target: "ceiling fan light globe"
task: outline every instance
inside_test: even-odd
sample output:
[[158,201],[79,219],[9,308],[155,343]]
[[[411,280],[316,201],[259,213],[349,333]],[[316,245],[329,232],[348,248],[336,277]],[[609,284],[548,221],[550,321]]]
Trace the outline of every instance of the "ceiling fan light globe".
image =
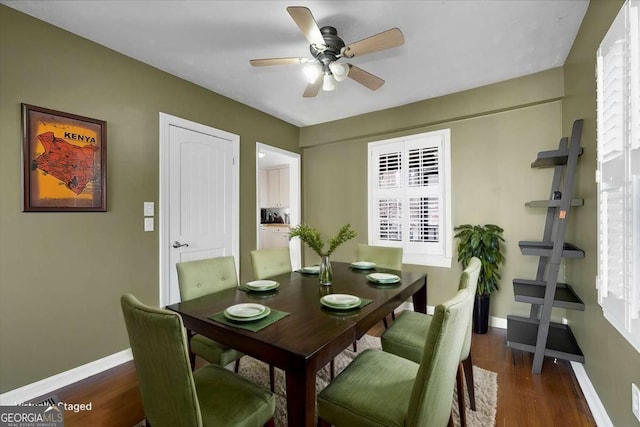
[[333,76],[333,75],[329,74],[325,74],[323,79],[323,83],[322,87],[323,91],[334,91],[336,88],[336,81]]
[[334,77],[337,82],[340,82],[346,79],[347,77],[347,75],[342,75],[334,74]]
[[333,62],[329,64],[329,68],[334,76],[335,80],[339,82],[345,80],[347,77],[349,72],[349,68],[348,64],[344,63]]
[[322,72],[322,68],[319,63],[313,62],[315,63],[310,63],[306,64],[303,68],[303,72],[308,83],[312,83],[316,81]]

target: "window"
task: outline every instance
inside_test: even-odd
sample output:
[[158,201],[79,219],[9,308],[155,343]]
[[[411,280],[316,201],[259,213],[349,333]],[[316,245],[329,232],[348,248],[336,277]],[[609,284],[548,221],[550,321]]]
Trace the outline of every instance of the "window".
[[597,170],[598,192],[598,299],[603,309],[604,315],[640,353],[640,80],[639,43],[640,0],[627,0],[602,42],[597,53]]
[[369,143],[369,207],[368,211],[369,225],[369,241],[370,245],[403,247],[403,263],[447,267],[451,267],[452,248],[450,194],[450,129]]

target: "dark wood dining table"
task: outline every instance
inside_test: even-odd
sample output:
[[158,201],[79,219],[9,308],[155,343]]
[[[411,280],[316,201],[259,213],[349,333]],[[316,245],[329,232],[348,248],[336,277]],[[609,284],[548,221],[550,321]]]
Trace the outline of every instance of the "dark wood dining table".
[[[356,340],[361,337],[374,325],[409,298],[413,298],[415,311],[426,313],[427,278],[423,273],[386,270],[359,270],[351,268],[349,263],[332,262],[333,278],[331,286],[320,285],[317,276],[293,272],[271,277],[280,284],[276,292],[248,292],[236,287],[188,301],[174,304],[167,307],[181,315],[184,325],[190,332],[201,334],[283,370],[286,374],[288,426],[315,426],[316,383],[315,379],[317,372]],[[257,332],[250,331],[211,320],[207,317],[224,310],[231,305],[250,302],[259,303],[274,309],[289,313],[289,315]],[[363,307],[347,311],[335,311],[324,308],[319,299],[329,293],[351,294],[372,301]],[[379,286],[369,281],[366,276],[373,272],[388,272],[397,274],[402,278],[398,284]]]

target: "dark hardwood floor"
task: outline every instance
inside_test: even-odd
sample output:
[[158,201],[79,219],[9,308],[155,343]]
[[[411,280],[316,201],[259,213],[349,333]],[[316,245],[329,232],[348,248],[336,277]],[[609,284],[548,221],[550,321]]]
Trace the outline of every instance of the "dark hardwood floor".
[[498,403],[496,419],[496,426],[502,427],[529,426],[572,426],[597,426],[568,361],[545,358],[541,375],[531,374],[532,354],[512,350],[506,346],[506,330],[490,328],[488,334],[484,335],[473,334],[471,353],[474,365],[496,372],[498,376]]
[[[506,330],[491,328],[486,335],[474,335],[472,342],[472,355],[474,364],[482,368],[498,372],[498,401],[496,425],[512,427],[517,426],[592,426],[596,425],[568,362],[546,358],[541,375],[532,375],[531,370],[532,355],[513,351],[505,346]],[[91,411],[65,411],[65,427],[84,426],[131,427],[143,419],[144,415],[133,362],[129,362],[82,381],[63,388],[55,392],[61,402],[69,403],[91,403]],[[381,326],[370,330],[371,335],[379,335],[383,331]]]

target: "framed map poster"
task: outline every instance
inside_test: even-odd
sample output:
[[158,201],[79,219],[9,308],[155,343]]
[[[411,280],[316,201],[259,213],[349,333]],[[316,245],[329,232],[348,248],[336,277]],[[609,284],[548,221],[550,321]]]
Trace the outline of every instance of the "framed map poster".
[[61,112],[22,103],[23,131],[23,186],[24,200],[23,211],[42,212],[82,212],[87,211],[106,212],[106,121],[99,120]]

